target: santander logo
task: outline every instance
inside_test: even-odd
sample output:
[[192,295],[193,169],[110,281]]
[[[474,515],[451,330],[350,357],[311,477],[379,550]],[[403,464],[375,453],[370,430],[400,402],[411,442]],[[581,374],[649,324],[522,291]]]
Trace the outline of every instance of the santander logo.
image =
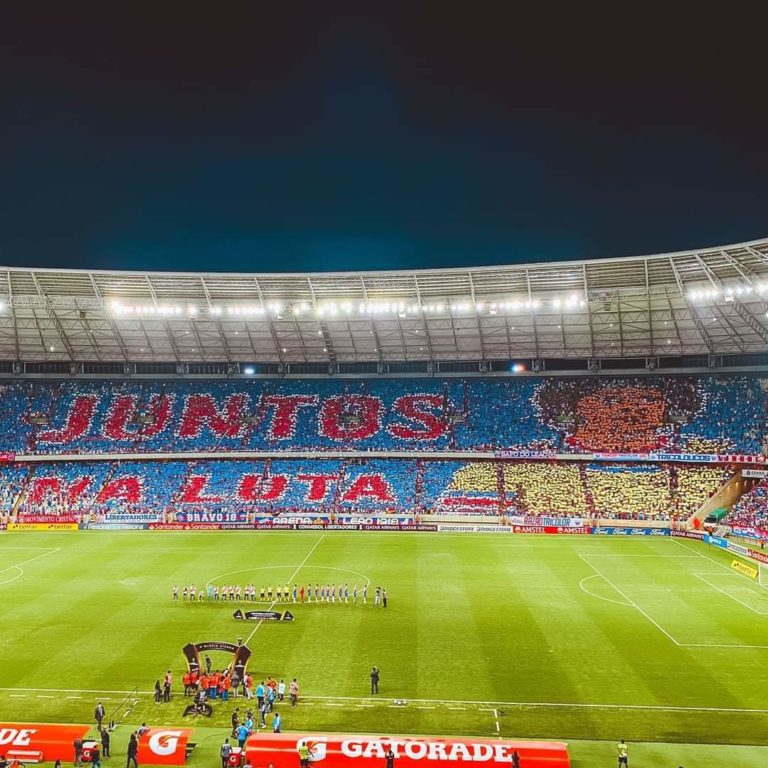
[[148,742],[149,749],[155,754],[162,756],[169,756],[175,753],[178,747],[179,742],[179,738],[183,735],[183,731],[173,730],[153,732],[150,736]]

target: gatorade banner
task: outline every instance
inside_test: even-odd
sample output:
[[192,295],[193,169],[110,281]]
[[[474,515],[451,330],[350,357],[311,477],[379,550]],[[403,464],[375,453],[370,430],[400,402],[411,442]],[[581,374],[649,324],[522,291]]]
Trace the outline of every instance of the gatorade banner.
[[0,754],[4,754],[7,760],[16,759],[23,761],[38,762],[42,760],[49,762],[61,759],[63,763],[71,763],[74,756],[73,743],[76,738],[84,739],[91,729],[90,725],[69,725],[29,723],[0,723]]
[[137,761],[139,765],[184,765],[186,761],[187,745],[193,731],[189,728],[160,728],[152,727],[138,738],[138,746]]
[[477,738],[465,738],[345,735],[325,733],[308,735],[296,733],[288,734],[257,733],[250,736],[246,743],[246,757],[255,766],[271,765],[275,768],[296,768],[299,764],[299,749],[307,748],[309,752],[309,765],[321,764],[330,768],[382,768],[387,751],[391,748],[395,756],[395,765],[404,768],[413,768],[417,764],[426,768],[449,762],[453,764],[472,763],[509,768],[516,750],[523,768],[568,768],[570,763],[566,744],[559,742],[497,740]]

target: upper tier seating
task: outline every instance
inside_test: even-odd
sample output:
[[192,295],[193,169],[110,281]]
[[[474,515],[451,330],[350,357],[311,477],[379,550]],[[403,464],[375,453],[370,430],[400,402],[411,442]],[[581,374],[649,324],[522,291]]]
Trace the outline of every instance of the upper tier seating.
[[653,377],[638,379],[581,378],[389,379],[180,381],[25,381],[0,384],[0,450],[20,454],[105,453],[236,450],[398,450],[556,450],[562,452],[660,452],[761,453],[765,428],[768,381],[754,377]]

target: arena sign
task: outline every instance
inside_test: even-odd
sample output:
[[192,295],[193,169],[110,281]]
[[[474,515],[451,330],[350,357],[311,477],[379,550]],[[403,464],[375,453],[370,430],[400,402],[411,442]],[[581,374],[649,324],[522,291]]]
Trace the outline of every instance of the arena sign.
[[497,740],[468,738],[460,739],[438,737],[368,736],[363,735],[317,734],[308,735],[263,733],[250,736],[246,743],[246,757],[254,765],[272,764],[275,768],[296,768],[299,747],[307,746],[310,753],[310,765],[322,763],[330,768],[374,767],[382,768],[388,748],[393,750],[396,764],[410,768],[416,764],[428,765],[436,763],[481,763],[491,766],[510,766],[514,752],[518,753],[520,764],[526,768],[569,768],[570,762],[566,744],[559,742]]

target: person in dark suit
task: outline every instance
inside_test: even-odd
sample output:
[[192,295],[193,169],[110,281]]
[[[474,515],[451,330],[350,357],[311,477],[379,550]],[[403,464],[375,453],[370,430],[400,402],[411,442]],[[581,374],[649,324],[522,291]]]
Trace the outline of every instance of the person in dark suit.
[[101,731],[102,727],[103,720],[106,715],[105,709],[102,703],[98,703],[94,711],[94,715],[96,722],[98,731]]
[[108,730],[109,729],[105,728],[101,730],[101,734],[102,754],[104,758],[110,757],[110,735]]
[[135,733],[132,733],[130,737],[127,749],[127,757],[126,768],[130,768],[130,763],[133,762],[134,768],[138,768],[138,764],[136,758],[138,750],[138,741]]
[[374,665],[370,673],[371,687],[371,694],[378,694],[378,689],[380,674],[379,669]]

